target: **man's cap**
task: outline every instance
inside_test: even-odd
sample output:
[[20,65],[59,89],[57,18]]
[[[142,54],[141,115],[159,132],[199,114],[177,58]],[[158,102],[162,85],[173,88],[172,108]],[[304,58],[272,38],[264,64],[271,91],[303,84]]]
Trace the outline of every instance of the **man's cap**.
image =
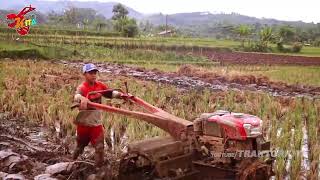
[[83,71],[82,69],[83,73],[86,73],[94,70],[98,71],[97,67],[93,64],[92,63],[88,63],[89,64],[85,64],[83,67]]

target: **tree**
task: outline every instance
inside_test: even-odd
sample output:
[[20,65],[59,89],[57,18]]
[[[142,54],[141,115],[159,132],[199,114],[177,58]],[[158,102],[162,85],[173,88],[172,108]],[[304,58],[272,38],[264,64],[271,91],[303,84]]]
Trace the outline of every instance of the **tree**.
[[236,31],[240,37],[242,42],[241,45],[243,48],[244,46],[244,44],[248,37],[251,33],[251,28],[249,26],[245,25],[241,25],[237,27],[236,30]]
[[57,12],[52,11],[48,13],[48,18],[49,24],[54,24],[56,26],[61,25],[64,21],[64,16],[56,13]]
[[82,24],[83,26],[83,28],[87,28],[90,25],[97,19],[103,21],[106,19],[102,16],[97,14],[98,13],[94,10],[89,8],[78,8],[70,7],[69,9],[65,11],[63,17],[63,21],[65,24],[69,24],[74,26],[78,24]]
[[128,21],[129,18],[127,17],[123,17],[125,18],[121,18],[117,20],[114,20],[114,26],[113,26],[115,31],[119,32],[123,32],[124,28],[124,27]]
[[65,21],[69,24],[75,25],[77,23],[76,20],[76,8],[70,8],[70,9],[65,11],[64,16],[65,14]]
[[128,13],[127,9],[121,4],[120,3],[116,5],[113,8],[113,13],[114,15],[112,16],[112,20],[114,20],[114,29],[119,32],[123,32],[124,28],[124,27],[128,21],[128,16],[127,18]]
[[263,47],[266,48],[268,47],[268,42],[273,38],[272,29],[271,27],[266,27],[262,29],[261,29],[259,34],[260,38],[260,42]]
[[112,17],[113,20],[117,20],[126,18],[129,13],[127,9],[121,4],[120,3],[118,4],[113,7],[113,11],[111,11],[115,14]]
[[133,37],[137,35],[138,33],[138,27],[135,19],[127,17],[128,13],[128,12],[123,5],[119,4],[118,4],[113,7],[113,11],[114,15],[113,15],[112,19],[114,22],[114,29],[119,32],[123,34],[123,36],[128,37]]
[[152,32],[153,28],[153,24],[152,23],[151,24],[148,20],[144,22],[142,21],[140,22],[139,27],[144,33],[148,33]]
[[294,29],[288,26],[282,26],[281,28],[280,26],[279,32],[280,42],[284,42],[285,43],[294,41],[295,32]]
[[107,29],[110,30],[112,26],[112,22],[105,19],[105,17],[101,15],[98,15],[92,22],[93,27],[98,31],[100,31],[98,32],[105,30],[103,29]]
[[127,22],[126,22],[122,32],[124,36],[129,37],[135,37],[138,33],[138,27],[135,19],[127,19]]

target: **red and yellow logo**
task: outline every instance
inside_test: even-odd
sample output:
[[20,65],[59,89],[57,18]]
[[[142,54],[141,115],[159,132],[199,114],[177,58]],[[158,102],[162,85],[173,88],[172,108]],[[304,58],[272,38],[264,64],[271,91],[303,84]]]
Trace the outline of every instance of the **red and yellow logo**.
[[36,25],[37,23],[35,16],[34,14],[32,17],[33,18],[26,19],[26,17],[25,16],[32,11],[33,11],[37,8],[31,7],[31,5],[28,7],[26,7],[21,11],[17,14],[8,14],[7,17],[8,20],[15,21],[8,24],[8,27],[13,28],[15,28],[18,34],[22,35],[26,35],[28,34],[30,30],[30,26]]

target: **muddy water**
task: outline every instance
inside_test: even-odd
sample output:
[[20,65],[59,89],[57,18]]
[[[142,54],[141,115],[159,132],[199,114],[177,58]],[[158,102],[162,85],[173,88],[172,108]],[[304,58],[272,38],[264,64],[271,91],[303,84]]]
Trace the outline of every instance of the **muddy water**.
[[[286,180],[290,180],[291,164],[293,156],[292,153],[296,153],[294,149],[294,143],[294,138],[293,138],[295,134],[295,129],[291,129],[291,136],[289,137],[293,137],[290,140],[290,145],[289,145],[290,147],[291,148],[286,151],[288,152],[287,156],[286,160],[287,159],[285,167],[286,171],[286,175],[284,179]],[[292,149],[294,150],[292,151],[290,151],[290,149]]]
[[310,169],[309,155],[308,138],[307,129],[305,123],[302,129],[303,136],[302,143],[301,147],[302,159],[301,167],[302,173],[300,178],[303,179],[307,179],[307,173]]
[[[205,81],[205,80],[198,77],[190,76],[179,75],[178,73],[169,73],[161,72],[157,70],[149,70],[121,65],[114,64],[108,63],[96,63],[101,73],[109,73],[115,75],[119,75],[133,77],[144,80],[157,82],[165,84],[170,84],[175,86],[181,89],[198,89],[200,90],[205,89],[209,89],[215,91],[222,91],[231,90],[240,91],[245,90],[252,91],[265,92],[269,93],[274,96],[285,96],[302,97],[315,98],[319,98],[320,92],[312,90],[311,91],[298,89],[285,89],[277,87],[272,87],[267,85],[249,84],[245,84],[231,83],[222,81],[218,78],[209,82]],[[72,67],[81,68],[83,64],[80,63],[61,61],[64,64],[68,65]]]
[[[39,174],[44,173],[47,166],[50,166],[50,164],[63,159],[64,158],[63,151],[60,144],[55,143],[53,138],[49,135],[49,131],[43,127],[38,126],[25,123],[23,120],[13,119],[8,119],[1,115],[0,122],[0,133],[1,131],[0,140],[0,156],[0,175],[1,173],[0,179],[4,179],[10,177],[20,177],[16,179],[30,179],[34,177]],[[10,166],[6,166],[6,164],[10,164]]]
[[125,131],[122,132],[114,130],[117,128],[112,127],[109,134],[106,135],[110,137],[110,143],[111,147],[108,147],[106,143],[105,145],[107,146],[104,148],[108,149],[111,148],[111,151],[117,154],[120,153],[127,153],[128,149],[129,140],[129,136],[127,135],[126,131]]

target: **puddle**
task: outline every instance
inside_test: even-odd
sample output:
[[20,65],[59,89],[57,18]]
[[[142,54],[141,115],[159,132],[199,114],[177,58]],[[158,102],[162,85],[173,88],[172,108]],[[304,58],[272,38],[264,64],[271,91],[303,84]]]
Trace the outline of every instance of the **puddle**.
[[301,147],[302,158],[301,163],[301,167],[302,173],[300,178],[306,180],[307,178],[307,173],[310,169],[309,154],[308,137],[306,125],[304,123],[303,129],[302,127],[303,137]]
[[115,133],[113,128],[111,128],[110,133],[111,145],[112,147],[111,146],[113,153],[115,150]]
[[[128,150],[128,140],[129,138],[126,132],[119,132],[115,130],[116,129],[112,127],[110,130],[110,134],[109,134],[111,141],[111,150],[116,153],[118,153],[119,152],[115,152],[120,150],[122,153],[126,153]],[[118,137],[119,137],[119,139],[115,139]],[[117,136],[118,135],[120,136]]]
[[[283,178],[286,180],[290,180],[291,178],[290,179],[291,166],[292,156],[293,158],[292,154],[293,153],[291,152],[296,153],[294,149],[294,141],[295,129],[292,128],[290,132],[291,134],[290,143],[289,148],[291,148],[287,150],[288,153],[285,167],[286,173],[285,177]],[[289,150],[291,149],[292,151]]]
[[282,128],[280,127],[281,128],[277,129],[277,136],[276,134],[277,138],[279,138],[282,132]]
[[44,145],[48,144],[47,140],[45,138],[45,133],[42,131],[44,131],[43,129],[39,132],[32,132],[27,136],[25,137],[27,138],[33,143],[43,144]]

